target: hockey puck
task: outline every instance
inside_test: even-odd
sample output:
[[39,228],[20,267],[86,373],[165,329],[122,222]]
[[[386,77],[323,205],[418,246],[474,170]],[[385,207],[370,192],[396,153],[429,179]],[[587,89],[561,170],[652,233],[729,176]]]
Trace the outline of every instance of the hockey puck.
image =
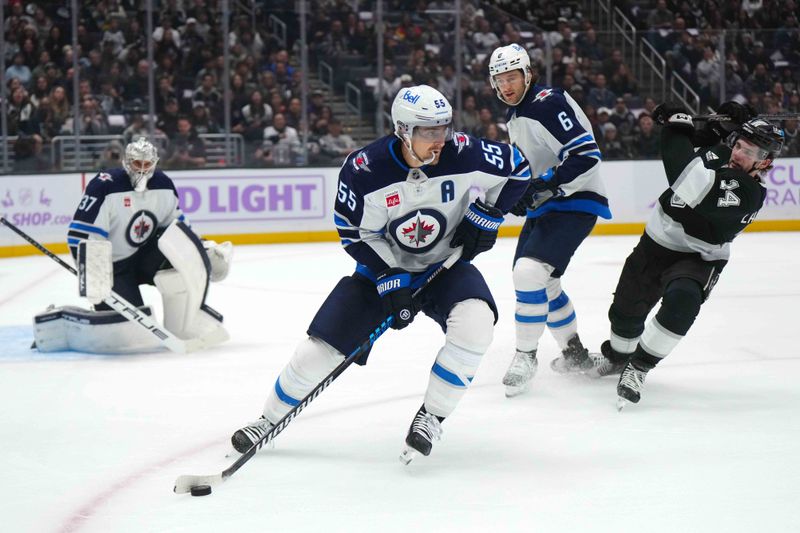
[[199,485],[191,488],[191,496],[203,496],[211,494],[212,491],[210,485]]

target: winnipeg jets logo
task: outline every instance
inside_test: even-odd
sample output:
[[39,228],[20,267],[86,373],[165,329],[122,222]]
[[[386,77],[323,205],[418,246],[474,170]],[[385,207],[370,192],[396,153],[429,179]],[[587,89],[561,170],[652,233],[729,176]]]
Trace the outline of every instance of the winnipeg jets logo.
[[549,97],[552,93],[552,89],[541,89],[535,96],[534,101],[542,101]]
[[97,178],[102,181],[110,181],[113,179],[111,175],[103,172],[103,173],[98,174]]
[[469,137],[465,134],[461,132],[453,132],[453,141],[457,148],[457,153],[461,153],[461,152],[465,147],[469,146]]
[[389,234],[403,250],[414,253],[420,253],[430,250],[442,237],[446,231],[446,220],[442,213],[432,209],[422,209],[408,214],[390,223]]
[[147,242],[153,234],[157,224],[155,215],[149,211],[141,210],[134,214],[129,221],[126,233],[126,239],[131,246],[138,247]]
[[363,170],[367,172],[372,172],[368,167],[369,163],[368,158],[365,151],[360,152],[353,158],[352,163],[356,171]]

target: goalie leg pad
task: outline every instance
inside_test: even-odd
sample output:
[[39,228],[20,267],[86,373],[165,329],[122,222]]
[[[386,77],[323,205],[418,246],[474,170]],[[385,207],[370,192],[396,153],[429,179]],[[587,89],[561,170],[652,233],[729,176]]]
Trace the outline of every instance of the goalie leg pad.
[[470,299],[458,303],[451,311],[447,320],[446,342],[439,352],[432,368],[424,402],[427,412],[445,418],[451,414],[471,383],[474,377],[483,355],[488,349],[493,337],[494,313],[484,300]]
[[522,257],[516,261],[513,271],[513,279],[516,295],[515,323],[517,350],[529,352],[537,349],[539,339],[543,333],[547,322],[548,314],[548,301],[547,286],[554,268],[550,265],[528,257]]
[[[162,345],[150,334],[136,324],[128,320],[115,311],[92,311],[73,306],[65,306],[48,310],[36,315],[33,322],[34,338],[37,349],[42,352],[48,352],[72,350],[89,353],[105,353],[110,354],[155,351]],[[152,316],[150,307],[142,307],[145,313]]]
[[203,244],[210,263],[210,281],[217,282],[224,280],[227,276],[229,272],[233,253],[233,245],[229,240],[218,245],[215,241],[209,240],[205,240]]
[[289,410],[295,406],[334,368],[344,360],[345,356],[323,341],[314,337],[308,337],[299,344],[294,354],[276,381],[268,396],[264,409],[263,414],[268,420],[275,421],[280,420]]
[[182,339],[188,339],[209,335],[226,341],[228,337],[221,323],[221,316],[210,311],[205,305],[211,267],[208,257],[199,238],[182,222],[174,221],[159,238],[158,247],[174,268],[160,271],[154,277],[154,283],[162,295],[164,306],[164,323],[166,328]]

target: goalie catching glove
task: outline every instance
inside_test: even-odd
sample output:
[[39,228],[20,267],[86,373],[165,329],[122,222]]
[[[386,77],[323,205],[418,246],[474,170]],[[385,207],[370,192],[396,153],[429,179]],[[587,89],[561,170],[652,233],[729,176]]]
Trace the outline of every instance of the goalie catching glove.
[[233,250],[232,243],[228,241],[219,244],[212,240],[204,240],[203,245],[209,260],[211,269],[210,272],[210,281],[217,282],[224,280],[228,275],[232,258]]
[[469,206],[464,218],[458,226],[450,243],[451,248],[463,246],[462,259],[468,261],[474,259],[477,255],[490,249],[494,246],[497,238],[499,227],[503,221],[503,215],[502,210],[484,203],[479,197]]

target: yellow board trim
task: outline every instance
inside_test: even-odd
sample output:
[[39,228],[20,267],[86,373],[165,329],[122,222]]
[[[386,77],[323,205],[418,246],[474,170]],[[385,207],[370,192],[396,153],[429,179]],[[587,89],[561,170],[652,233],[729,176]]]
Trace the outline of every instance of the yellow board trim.
[[[311,231],[309,232],[288,232],[244,234],[214,234],[202,235],[207,239],[212,239],[218,242],[229,241],[237,245],[268,244],[339,241],[337,231]],[[617,224],[599,224],[592,230],[592,235],[632,235],[641,234],[645,227],[645,223],[621,223]],[[750,232],[785,231],[800,231],[800,220],[767,220],[763,221],[755,221],[748,226],[745,231]],[[40,253],[32,245],[0,246],[0,258],[33,255]],[[499,237],[517,237],[521,230],[521,226],[508,226],[499,228]],[[44,246],[55,254],[68,254],[68,249],[66,243],[49,243]]]

